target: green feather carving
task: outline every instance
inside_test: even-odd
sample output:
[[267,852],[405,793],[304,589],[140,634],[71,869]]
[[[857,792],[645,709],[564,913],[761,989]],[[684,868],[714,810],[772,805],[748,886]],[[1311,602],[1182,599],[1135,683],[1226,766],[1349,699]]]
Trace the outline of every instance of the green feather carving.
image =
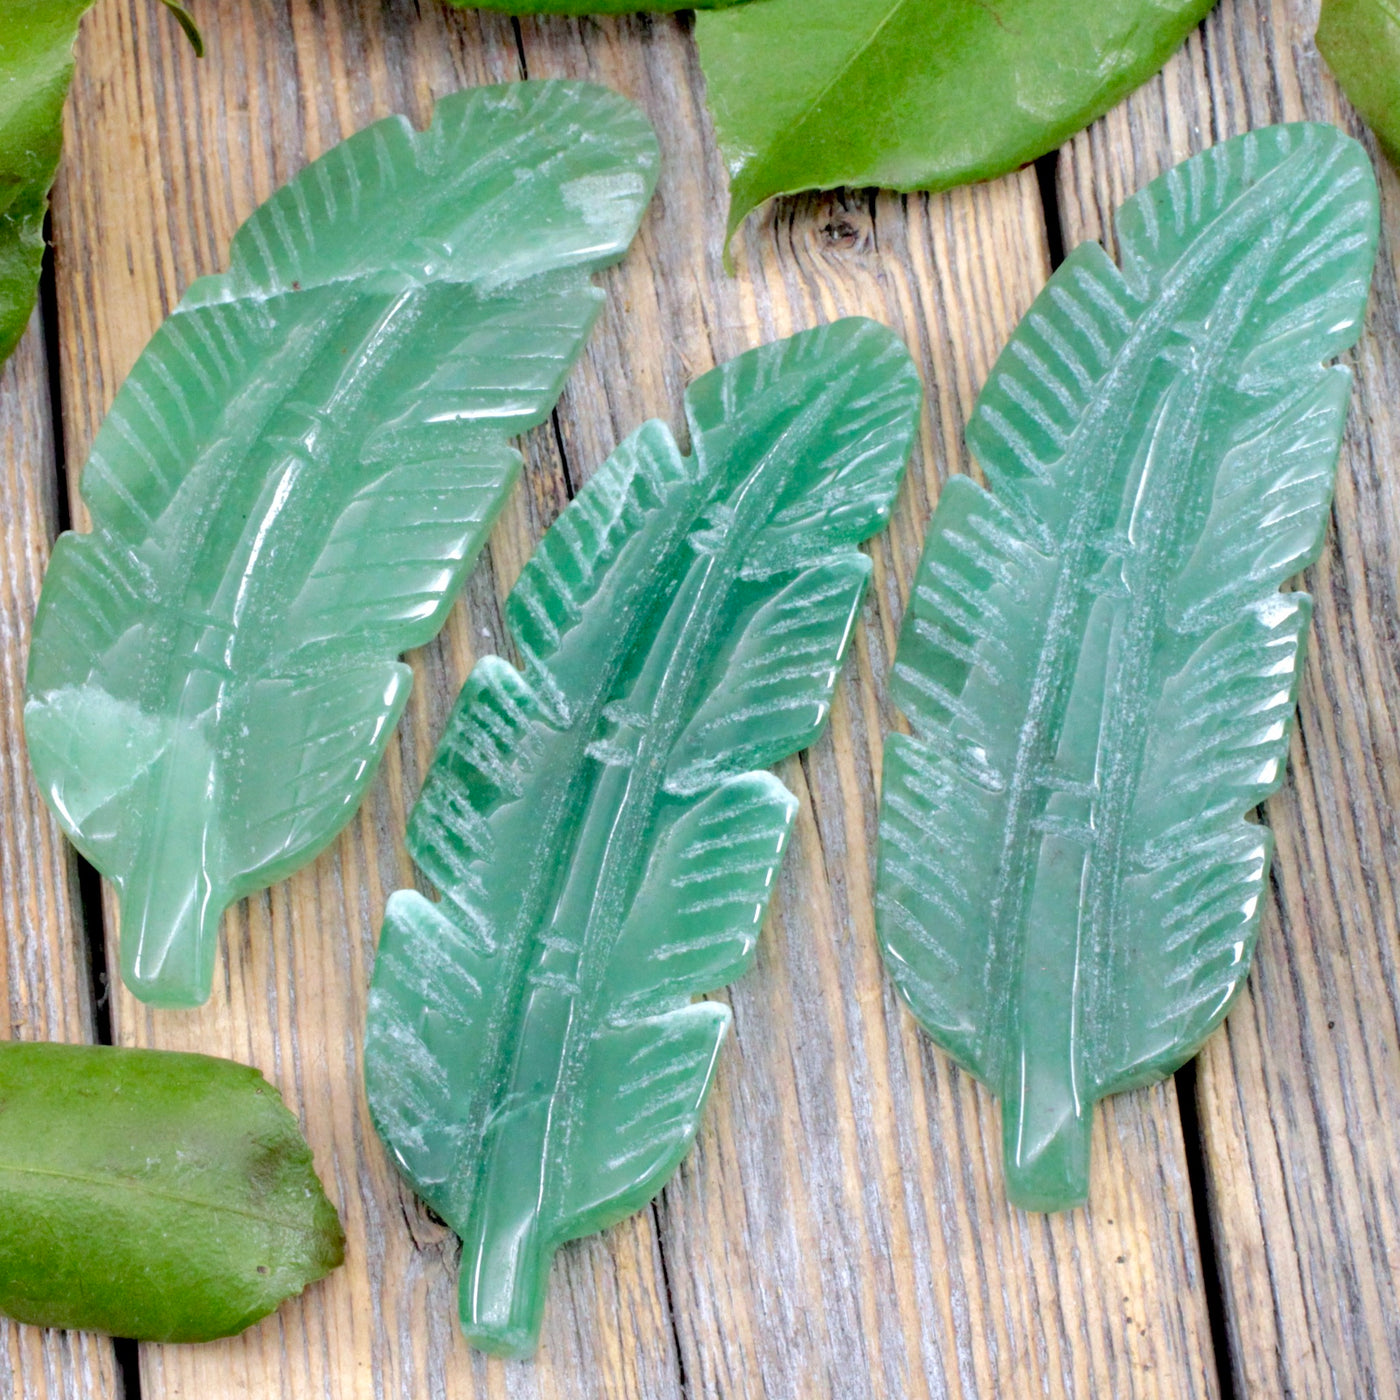
[[324,848],[357,809],[409,691],[410,671],[396,657],[437,633],[520,467],[508,440],[548,416],[602,302],[588,274],[622,257],[654,186],[659,154],[651,128],[632,105],[604,88],[568,82],[470,89],[442,100],[424,133],[394,117],[335,146],[259,208],[233,238],[229,272],[195,282],[136,363],[99,432],[81,481],[94,530],[60,538],[40,601],[30,661],[25,731],[43,791],[75,844],[121,891],[122,977],[140,998],[168,1006],[198,1005],[210,992],[220,914],[230,903],[290,874]]
[[796,803],[766,766],[808,745],[820,731],[870,567],[855,545],[882,527],[911,446],[919,399],[918,377],[901,342],[875,323],[852,318],[748,353],[695,381],[686,398],[693,454],[682,457],[665,426],[651,422],[622,444],[548,532],[510,597],[507,617],[525,667],[485,658],[470,675],[409,825],[409,848],[443,901],[400,890],[389,901],[372,987],[365,1049],[368,1096],[378,1131],[414,1188],[462,1236],[461,1321],[468,1339],[489,1350],[523,1355],[537,1340],[550,1258],[560,1244],[626,1217],[657,1194],[692,1142],[730,1016],[724,1004],[690,999],[735,979],[750,961]]
[[1061,1209],[1086,1197],[1092,1105],[1101,1097],[1166,1076],[1188,1059],[1224,1015],[1248,972],[1272,850],[1268,828],[1244,819],[1282,780],[1310,609],[1308,595],[1278,588],[1319,553],[1349,396],[1350,371],[1326,363],[1358,338],[1378,235],[1376,183],[1362,148],[1326,125],[1269,127],[1212,148],[1168,173],[1123,205],[1116,222],[1122,271],[1093,243],[1080,246],[1054,275],[1001,356],[975,410],[967,437],[992,489],[957,476],[943,489],[908,609],[891,692],[914,729],[886,745],[877,922],[887,966],[918,1019],[944,1049],[1001,1097],[1008,1195],[1027,1209]]

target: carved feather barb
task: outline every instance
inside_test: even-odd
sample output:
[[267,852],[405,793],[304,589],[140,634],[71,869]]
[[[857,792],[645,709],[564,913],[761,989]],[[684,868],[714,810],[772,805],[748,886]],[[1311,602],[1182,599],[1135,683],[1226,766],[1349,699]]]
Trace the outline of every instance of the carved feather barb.
[[980,396],[967,436],[991,490],[957,476],[942,491],[905,620],[891,692],[914,730],[886,744],[877,903],[881,948],[898,987],[934,1040],[1001,1097],[1008,1195],[1027,1209],[1060,1209],[1086,1198],[1093,1103],[1102,1097],[1167,1075],[1187,1060],[1224,1015],[1248,973],[1272,851],[1268,828],[1245,818],[1282,780],[1310,609],[1308,595],[1278,588],[1319,554],[1350,391],[1350,371],[1327,363],[1358,338],[1378,236],[1376,183],[1363,149],[1328,125],[1266,128],[1204,151],[1128,200],[1116,220],[1121,270],[1092,242],[1073,251],[1021,323]]
[[228,904],[292,873],[325,846],[356,811],[407,697],[411,671],[396,658],[437,633],[520,467],[509,440],[549,415],[603,298],[588,275],[623,256],[654,186],[659,156],[651,127],[630,103],[599,86],[526,82],[445,97],[421,134],[399,117],[377,123],[330,150],[260,207],[233,238],[229,272],[196,281],[139,358],[98,434],[81,480],[93,530],[60,538],[41,595],[30,660],[25,731],[44,794],[75,844],[120,890],[122,977],[139,998],[166,1006],[199,1005],[210,993],[220,916]]
[[409,826],[410,851],[443,900],[401,890],[389,900],[370,996],[365,1061],[368,1098],[379,1133],[413,1187],[462,1236],[461,1322],[468,1339],[488,1350],[521,1355],[535,1347],[553,1251],[640,1208],[660,1190],[692,1142],[731,1015],[723,1003],[691,999],[734,980],[749,963],[797,804],[767,766],[807,746],[820,732],[870,568],[856,544],[883,527],[911,446],[921,389],[907,351],[892,333],[866,320],[845,320],[745,354],[695,381],[685,400],[693,452],[683,457],[663,424],[650,423],[624,442],[549,530],[509,598],[508,620],[524,669],[488,657],[469,676]]

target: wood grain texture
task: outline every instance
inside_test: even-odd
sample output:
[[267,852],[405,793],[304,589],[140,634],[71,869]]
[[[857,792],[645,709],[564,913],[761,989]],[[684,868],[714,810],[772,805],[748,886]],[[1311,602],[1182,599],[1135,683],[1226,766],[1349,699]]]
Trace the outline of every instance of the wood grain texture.
[[[5,1019],[0,1038],[86,1042],[93,1040],[94,1018],[88,946],[79,902],[74,861],[33,780],[24,744],[22,721],[25,669],[31,624],[42,577],[57,526],[59,490],[43,329],[37,311],[16,351],[0,373],[0,657],[0,929],[0,1003]],[[8,1400],[113,1400],[120,1394],[112,1344],[106,1338],[21,1327],[0,1317],[0,1396]]]
[[[401,0],[204,0],[199,15],[210,53],[200,64],[155,0],[100,0],[84,25],[54,219],[66,456],[81,463],[104,410],[148,337],[194,276],[224,267],[232,230],[273,188],[334,141],[391,110],[426,123],[433,98],[470,82],[553,76],[593,77],[635,98],[657,125],[666,162],[659,192],[628,261],[605,276],[606,310],[554,418],[526,442],[527,472],[442,639],[412,657],[416,691],[368,801],[342,839],[309,869],[230,913],[213,1000],[197,1013],[153,1012],[121,993],[113,1008],[119,1041],[232,1055],[265,1071],[299,1115],[350,1235],[346,1268],[241,1338],[200,1348],[142,1347],[140,1384],[147,1400],[259,1397],[716,1397],[1210,1397],[1218,1392],[1179,1116],[1171,1083],[1111,1101],[1097,1119],[1090,1207],[1053,1219],[1013,1213],[1003,1201],[996,1102],[935,1050],[896,1001],[876,954],[871,904],[881,734],[898,722],[884,686],[905,599],[940,482],[968,463],[962,429],[998,350],[1048,274],[1046,226],[1033,172],[935,198],[855,194],[782,201],[748,223],[736,246],[737,278],[719,266],[726,196],[686,19],[512,21]],[[373,1136],[361,1093],[359,1055],[367,980],[385,895],[414,878],[401,846],[404,822],[456,691],[477,653],[507,651],[500,604],[539,535],[621,436],[652,415],[678,424],[685,383],[718,361],[765,340],[847,313],[873,314],[907,338],[929,390],[920,444],[890,532],[873,543],[874,580],[825,738],[780,770],[802,807],[757,968],[731,991],[737,1021],[697,1148],[654,1209],[561,1252],[537,1362],[507,1365],[469,1352],[455,1330],[455,1242],[402,1188]],[[1106,207],[1137,166],[1085,171],[1086,208]]]
[[[121,992],[113,1007],[119,1043],[202,1050],[255,1064],[277,1084],[301,1120],[349,1234],[348,1266],[241,1338],[198,1348],[141,1348],[142,1391],[145,1396],[412,1396],[439,1391],[451,1373],[469,1394],[568,1395],[574,1375],[591,1377],[583,1394],[665,1397],[674,1393],[675,1363],[654,1241],[643,1220],[620,1232],[610,1249],[575,1252],[545,1339],[543,1363],[505,1380],[501,1366],[469,1353],[455,1326],[454,1239],[403,1191],[374,1138],[361,1090],[359,1052],[369,966],[385,895],[413,877],[401,844],[405,818],[435,740],[421,716],[445,711],[461,677],[443,675],[438,657],[419,657],[415,716],[386,760],[373,796],[337,846],[299,878],[239,907],[225,923],[225,955],[210,1003],[194,1014],[155,1013]],[[231,234],[257,203],[308,160],[369,121],[398,110],[425,125],[433,96],[473,82],[518,78],[518,57],[510,20],[463,18],[409,4],[293,5],[240,1],[200,11],[209,56],[199,63],[164,11],[141,0],[107,0],[91,12],[80,43],[80,75],[67,111],[68,175],[55,203],[63,378],[73,395],[64,423],[71,460],[82,461],[104,408],[151,332],[194,277],[223,266]],[[507,512],[516,539],[532,538],[544,528],[527,489]],[[490,563],[474,579],[479,614],[495,618],[501,595]],[[541,503],[550,519],[559,507],[547,470]],[[554,436],[537,433],[534,457],[548,456]],[[458,614],[459,651],[469,634],[466,612]]]
[[881,733],[894,721],[884,682],[931,505],[947,472],[967,467],[962,428],[995,355],[1049,272],[1042,209],[1032,173],[943,197],[831,196],[781,202],[745,228],[732,280],[719,267],[725,188],[683,23],[522,23],[522,47],[530,76],[590,76],[639,99],[660,129],[669,174],[558,416],[574,481],[597,465],[617,434],[658,411],[674,420],[684,379],[752,344],[837,315],[865,313],[892,325],[913,348],[929,391],[922,441],[889,533],[873,542],[874,582],[825,736],[805,757],[778,770],[802,801],[784,874],[755,970],[730,991],[737,1023],[698,1148],[661,1200],[658,1217],[688,1390],[696,1395],[1208,1395],[1215,1389],[1179,1125],[1170,1087],[1117,1104],[1099,1126],[1093,1209],[1051,1221],[1010,1212],[1001,1193],[999,1120],[993,1099],[939,1056],[894,998],[876,953],[871,905]]
[[1400,182],[1346,103],[1312,44],[1317,6],[1295,0],[1226,0],[1159,78],[1065,149],[1059,167],[1066,245],[1104,234],[1108,212],[1123,196],[1198,149],[1262,124],[1307,118],[1337,123],[1368,142],[1382,188],[1382,240],[1365,335],[1352,357],[1356,386],[1325,554],[1303,581],[1317,602],[1288,781],[1264,811],[1277,839],[1271,900],[1246,994],[1200,1058],[1196,1081],[1212,1226],[1224,1288],[1235,1392],[1240,1396],[1375,1400],[1400,1394],[1400,935],[1394,872],[1400,865],[1394,814],[1400,802],[1400,678],[1397,674],[1397,574],[1400,570],[1400,483],[1394,460],[1400,441]]

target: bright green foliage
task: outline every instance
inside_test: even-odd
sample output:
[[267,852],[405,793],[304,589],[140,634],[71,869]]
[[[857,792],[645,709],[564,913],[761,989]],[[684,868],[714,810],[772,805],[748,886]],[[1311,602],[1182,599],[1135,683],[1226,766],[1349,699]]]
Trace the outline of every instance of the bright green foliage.
[[936,190],[1003,174],[1056,147],[1157,71],[1215,0],[924,0],[761,0],[725,13],[698,17],[697,36],[711,110],[731,177],[730,232],[771,195],[838,186],[881,186],[902,190]]
[[43,256],[43,223],[60,154],[62,109],[73,71],[73,47],[80,20],[93,0],[5,0],[0,6],[0,362],[10,355],[26,327],[34,305]]
[[1269,127],[1215,147],[1173,170],[1123,205],[1116,224],[1122,271],[1092,242],[1076,249],[1026,315],[982,392],[967,435],[992,491],[956,476],[943,488],[906,618],[891,692],[915,731],[886,743],[878,893],[878,932],[894,980],[936,1042],[1002,1097],[1008,1195],[1029,1209],[1067,1208],[1086,1197],[1092,1105],[1101,1097],[1166,1076],[1190,1057],[1224,1015],[1249,970],[1272,849],[1268,829],[1244,817],[1282,782],[1310,608],[1308,595],[1277,590],[1319,553],[1351,385],[1348,369],[1323,364],[1357,340],[1378,236],[1377,186],[1362,148],[1327,125]]
[[1323,0],[1316,38],[1318,48],[1337,77],[1347,95],[1376,134],[1391,161],[1400,164],[1400,9],[1395,0]]
[[651,422],[622,444],[548,532],[511,594],[507,615],[525,670],[488,657],[470,675],[409,825],[410,851],[445,898],[438,905],[407,889],[390,898],[371,990],[366,1048],[368,1098],[379,1132],[413,1187],[462,1235],[461,1322],[468,1339],[489,1350],[522,1355],[536,1345],[551,1255],[562,1242],[601,1229],[640,1208],[658,1192],[691,1144],[730,1017],[723,1003],[690,999],[735,979],[750,961],[796,803],[764,767],[808,745],[820,732],[870,567],[855,545],[883,526],[912,442],[920,386],[906,350],[887,329],[853,318],[748,353],[695,381],[686,397],[693,455],[682,457],[665,426]]
[[[0,363],[10,355],[27,325],[34,305],[44,251],[43,224],[60,155],[62,110],[73,72],[73,48],[80,20],[94,0],[0,0]],[[199,53],[203,44],[190,16],[177,0],[165,0]]]
[[650,12],[674,12],[683,10],[718,9],[747,2],[747,0],[448,0],[459,8],[495,10],[513,15],[548,13],[575,15],[593,15]]
[[199,1342],[241,1331],[341,1263],[344,1241],[339,1221],[315,1174],[310,1151],[275,1089],[255,1070],[226,1060],[173,1052],[0,1042],[0,1310],[38,1326],[97,1330],[147,1341]]
[[139,359],[99,433],[81,482],[95,529],[58,540],[35,623],[25,721],[31,757],[46,796],[76,844],[121,890],[122,976],[138,997],[164,1005],[198,1005],[210,992],[219,916],[228,903],[291,873],[322,849],[356,810],[407,696],[411,672],[395,657],[436,634],[520,466],[507,440],[548,415],[602,301],[587,274],[624,253],[653,187],[659,154],[651,130],[636,108],[608,90],[581,84],[539,83],[464,91],[440,102],[432,126],[418,135],[401,118],[380,122],[333,149],[265,203],[234,237],[229,273],[197,281]]
[[188,10],[182,0],[161,0],[170,11],[188,39],[197,57],[203,57],[204,45],[202,36],[193,17]]

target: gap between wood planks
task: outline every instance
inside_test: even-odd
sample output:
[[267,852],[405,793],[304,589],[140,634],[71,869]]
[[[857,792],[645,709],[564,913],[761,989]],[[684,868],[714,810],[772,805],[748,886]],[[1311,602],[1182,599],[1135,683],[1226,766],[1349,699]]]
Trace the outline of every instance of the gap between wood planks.
[[[1194,1057],[1173,1076],[1202,1273],[1202,1280],[1220,1400],[1238,1400],[1234,1382],[1235,1370],[1215,1236],[1208,1195],[1208,1181],[1197,1099],[1196,1061]],[[1064,232],[1059,209],[1058,178],[1059,150],[1036,159],[1035,168],[1047,235],[1047,250],[1052,274],[1065,260]]]
[[[550,424],[560,461],[567,500],[571,502],[577,492],[564,441],[557,402],[550,414]],[[513,16],[510,21],[515,42],[520,81],[527,81],[529,76],[523,33],[519,18]],[[674,1317],[669,1311],[669,1276],[667,1276],[668,1302],[668,1316],[671,1316],[674,1331]],[[679,1347],[679,1338],[675,1342]]]
[[[1207,1177],[1196,1096],[1196,1069],[1194,1060],[1176,1073],[1175,1081],[1216,1374],[1221,1400],[1236,1400],[1233,1363],[1215,1237],[1209,1206]],[[89,991],[96,1043],[112,1046],[111,989],[103,926],[101,878],[95,869],[75,850],[79,890],[79,911],[89,955]],[[59,355],[59,334],[52,238],[46,219],[46,247],[40,286],[40,304],[44,327],[50,401],[53,417],[59,530],[71,528]],[[1056,181],[1059,153],[1054,151],[1035,162],[1052,273],[1064,261],[1065,252]],[[676,1361],[678,1387],[683,1397],[691,1396],[677,1321],[664,1233],[657,1218],[655,1233]],[[122,1400],[142,1400],[138,1343],[114,1338],[115,1357]],[[550,417],[570,501],[576,489],[556,410]],[[528,77],[523,40],[518,19],[513,21],[522,80]],[[647,1208],[658,1217],[658,1200]]]
[[[46,214],[44,226],[44,253],[39,292],[39,302],[43,325],[57,487],[57,525],[60,533],[72,527],[70,500],[67,488],[67,470],[59,355],[59,333],[51,217]],[[95,1041],[102,1045],[112,1046],[111,991],[103,930],[101,878],[97,871],[75,848],[71,853],[77,872],[79,897],[77,911],[88,952],[88,988]],[[113,1338],[113,1349],[121,1400],[141,1400],[138,1345],[134,1340]]]

